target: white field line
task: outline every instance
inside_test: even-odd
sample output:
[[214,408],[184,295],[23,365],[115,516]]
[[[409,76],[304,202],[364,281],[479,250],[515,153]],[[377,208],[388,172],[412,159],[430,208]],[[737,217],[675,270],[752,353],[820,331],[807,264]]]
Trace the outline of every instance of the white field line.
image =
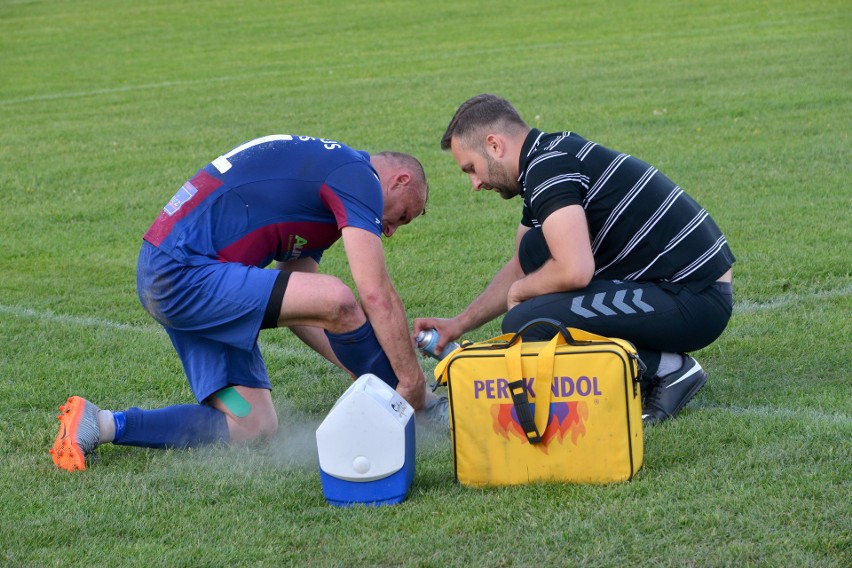
[[[84,316],[78,316],[63,314],[57,314],[50,310],[36,310],[20,306],[0,305],[0,314],[5,314],[24,319],[45,322],[50,322],[83,327],[94,327],[154,334],[159,334],[168,339],[164,329],[155,323],[144,325],[122,323],[100,318]],[[284,356],[293,354],[293,350],[272,344],[261,343],[264,354],[271,353]]]
[[[0,313],[31,320],[52,322],[78,326],[89,326],[109,329],[166,335],[164,330],[158,325],[139,325],[116,322],[100,318],[62,314],[57,314],[49,310],[36,310],[20,306],[0,305]],[[722,405],[710,405],[698,404],[693,407],[739,415],[801,420],[807,418],[816,421],[841,426],[849,426],[852,422],[852,418],[841,413],[827,413],[812,409],[794,409],[760,406],[747,408]],[[822,292],[795,297],[791,295],[775,301],[755,305],[749,312],[780,308],[790,304],[816,297],[833,297],[849,294],[849,287],[839,290]],[[264,354],[288,356],[293,354],[293,350],[276,345],[260,343]]]
[[156,327],[152,325],[148,326],[144,326],[122,323],[99,318],[84,316],[76,316],[64,314],[57,314],[50,310],[37,310],[21,306],[11,305],[0,305],[0,314],[6,314],[24,319],[62,323],[79,326],[92,326],[113,329],[150,332],[156,331]]
[[[92,326],[135,331],[158,332],[164,331],[157,325],[140,325],[121,323],[94,317],[58,314],[50,310],[37,310],[18,305],[6,305],[0,304],[0,314],[6,314],[26,319],[49,321],[84,326]],[[852,295],[852,285],[841,288],[802,294],[786,294],[763,302],[747,301],[737,301],[735,291],[735,300],[734,313],[745,314],[780,309],[795,304],[817,299],[828,299]]]
[[737,300],[736,287],[734,291],[734,314],[746,314],[783,308],[791,305],[813,300],[828,299],[852,295],[852,284],[841,288],[813,292],[802,294],[785,294],[766,301]]
[[690,408],[722,412],[727,414],[772,419],[779,419],[800,421],[809,419],[814,422],[819,422],[839,426],[852,427],[852,416],[836,412],[830,413],[810,408],[803,408],[795,409],[780,407],[763,406],[739,407],[726,405],[693,403],[686,408]]

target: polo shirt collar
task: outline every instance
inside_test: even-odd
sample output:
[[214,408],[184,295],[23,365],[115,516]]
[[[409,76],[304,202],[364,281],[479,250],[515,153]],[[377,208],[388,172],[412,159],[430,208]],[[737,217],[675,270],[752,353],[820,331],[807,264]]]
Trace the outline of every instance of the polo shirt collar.
[[531,160],[532,156],[538,148],[540,140],[545,134],[536,128],[532,128],[528,134],[522,146],[519,159],[519,174],[518,181],[521,187],[522,196],[526,185],[522,181],[526,175],[526,170]]

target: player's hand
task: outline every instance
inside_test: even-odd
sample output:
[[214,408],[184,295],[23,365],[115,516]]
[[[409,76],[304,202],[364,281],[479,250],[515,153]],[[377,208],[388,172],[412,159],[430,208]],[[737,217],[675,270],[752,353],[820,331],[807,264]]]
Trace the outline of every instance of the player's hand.
[[424,407],[426,398],[426,388],[425,377],[421,371],[419,380],[415,382],[405,383],[401,380],[395,390],[413,407],[415,411],[419,411]]

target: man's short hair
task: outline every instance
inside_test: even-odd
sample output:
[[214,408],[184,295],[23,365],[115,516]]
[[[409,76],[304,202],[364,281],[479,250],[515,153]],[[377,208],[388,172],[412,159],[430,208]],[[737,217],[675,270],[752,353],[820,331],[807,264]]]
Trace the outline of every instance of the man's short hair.
[[452,118],[441,140],[441,150],[447,150],[451,148],[452,137],[461,140],[466,144],[470,143],[472,135],[487,127],[491,127],[500,130],[514,130],[519,128],[530,130],[517,111],[507,100],[492,94],[480,94],[469,99],[460,106]]
[[409,171],[413,179],[416,183],[417,187],[422,187],[424,192],[424,207],[423,214],[425,214],[425,203],[428,201],[429,189],[425,171],[420,161],[412,155],[400,152],[386,150],[376,153],[377,156],[381,156],[388,160],[395,166]]

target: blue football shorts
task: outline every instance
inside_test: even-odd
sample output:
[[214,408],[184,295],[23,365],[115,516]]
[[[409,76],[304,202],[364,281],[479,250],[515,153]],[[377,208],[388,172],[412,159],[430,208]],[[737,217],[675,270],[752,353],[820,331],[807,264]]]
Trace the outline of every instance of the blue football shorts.
[[[272,389],[263,358],[257,342],[261,327],[274,327],[275,316],[270,326],[268,312],[277,315],[289,273],[239,264],[214,261],[197,266],[191,266],[177,261],[148,242],[143,242],[137,265],[137,291],[142,305],[166,330],[180,358],[191,388],[197,400],[202,402],[216,392],[230,385],[240,385],[255,388]],[[271,298],[279,299],[276,306]]]

